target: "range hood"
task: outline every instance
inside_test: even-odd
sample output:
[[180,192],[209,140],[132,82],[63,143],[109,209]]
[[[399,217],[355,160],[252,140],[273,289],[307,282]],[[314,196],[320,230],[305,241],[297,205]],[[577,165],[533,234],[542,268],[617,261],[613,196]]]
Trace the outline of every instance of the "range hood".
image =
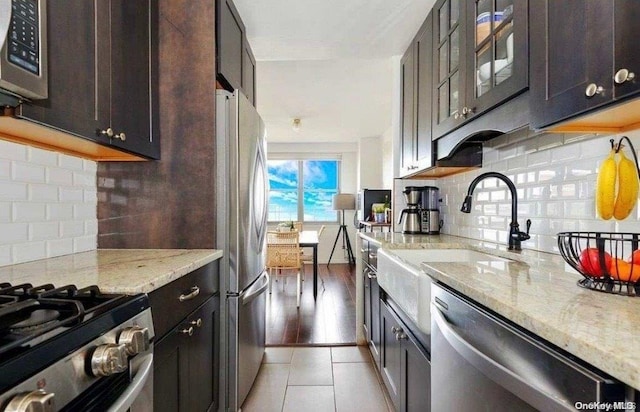
[[[482,143],[476,142],[462,142],[448,158],[435,160],[433,167],[419,171],[414,174],[404,177],[404,179],[412,179],[437,178],[460,173],[473,169],[482,167]],[[437,146],[438,141],[434,142]]]

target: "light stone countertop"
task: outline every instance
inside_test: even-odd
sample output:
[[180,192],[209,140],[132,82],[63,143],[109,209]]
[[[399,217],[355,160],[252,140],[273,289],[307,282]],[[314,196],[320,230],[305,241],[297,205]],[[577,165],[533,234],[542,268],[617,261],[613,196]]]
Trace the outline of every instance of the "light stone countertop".
[[446,235],[433,236],[421,235],[405,235],[397,233],[359,233],[362,238],[374,242],[391,253],[395,249],[468,248],[511,259],[515,262],[499,265],[488,265],[468,263],[422,263],[422,270],[433,279],[449,286],[524,328],[636,389],[640,389],[640,352],[636,349],[640,342],[640,297],[627,297],[590,290],[577,286],[576,282],[583,277],[572,270],[559,255],[534,251],[510,252],[505,245]]
[[165,285],[223,256],[222,251],[213,249],[99,249],[91,251],[7,266],[0,267],[0,282],[8,282],[13,284],[28,283],[35,285],[50,283],[57,287],[73,284],[79,288],[96,284],[102,292],[127,294],[148,293]]

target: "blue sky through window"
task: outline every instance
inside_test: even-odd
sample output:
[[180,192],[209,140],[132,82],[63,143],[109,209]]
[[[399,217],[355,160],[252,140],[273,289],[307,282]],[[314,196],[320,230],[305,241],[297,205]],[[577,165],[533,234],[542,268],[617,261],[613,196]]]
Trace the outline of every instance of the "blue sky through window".
[[[332,208],[332,196],[338,192],[339,172],[339,160],[306,160],[302,161],[290,160],[269,160],[267,163],[270,187],[269,198],[269,221],[292,221],[303,220],[308,222],[315,221],[336,221],[337,215]],[[302,215],[299,216],[298,206],[302,202]]]

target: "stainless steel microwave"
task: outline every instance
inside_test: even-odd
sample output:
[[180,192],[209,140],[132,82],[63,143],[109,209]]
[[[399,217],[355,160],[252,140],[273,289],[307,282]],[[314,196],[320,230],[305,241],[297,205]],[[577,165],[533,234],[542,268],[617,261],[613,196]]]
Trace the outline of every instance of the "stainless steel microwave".
[[0,41],[2,46],[0,50],[0,90],[12,94],[30,99],[46,99],[48,95],[47,64],[47,45],[46,36],[47,30],[46,7],[46,0],[0,0]]

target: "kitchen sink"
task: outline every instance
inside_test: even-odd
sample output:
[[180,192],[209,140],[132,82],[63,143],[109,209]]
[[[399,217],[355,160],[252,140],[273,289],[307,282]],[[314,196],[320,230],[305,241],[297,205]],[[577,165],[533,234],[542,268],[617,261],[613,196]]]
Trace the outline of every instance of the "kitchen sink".
[[499,265],[504,265],[512,260],[473,250],[459,248],[455,249],[378,249],[377,279],[379,284],[414,322],[423,333],[430,336],[431,330],[430,304],[431,298],[431,278],[422,269],[422,263],[443,263],[441,262]]

